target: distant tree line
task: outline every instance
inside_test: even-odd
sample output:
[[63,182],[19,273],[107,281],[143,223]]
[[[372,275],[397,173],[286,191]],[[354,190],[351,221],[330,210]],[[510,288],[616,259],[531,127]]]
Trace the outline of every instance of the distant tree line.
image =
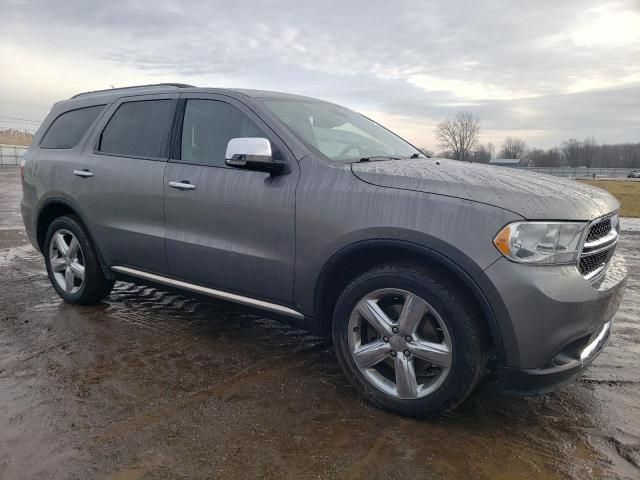
[[521,165],[540,167],[556,167],[561,166],[599,168],[640,168],[640,143],[606,144],[599,145],[593,136],[582,140],[572,138],[563,142],[560,146],[546,149],[528,147],[524,140],[516,137],[506,137],[500,149],[496,155],[494,146],[491,142],[485,145],[479,142],[480,126],[480,116],[464,110],[453,117],[442,122],[436,127],[435,136],[441,149],[437,156],[488,164],[493,157],[505,159],[519,159]]
[[16,145],[29,146],[31,143],[33,138],[33,134],[29,132],[24,130],[12,129],[0,129],[0,144]]
[[571,139],[563,142],[561,146],[548,149],[531,148],[522,159],[527,166],[563,166],[597,168],[640,168],[640,143],[606,144],[599,145],[592,136],[582,141]]

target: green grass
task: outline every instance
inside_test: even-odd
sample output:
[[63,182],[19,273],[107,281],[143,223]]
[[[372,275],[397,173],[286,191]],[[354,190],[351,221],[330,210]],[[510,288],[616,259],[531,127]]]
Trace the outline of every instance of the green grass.
[[620,211],[620,215],[626,217],[640,217],[640,181],[594,180],[578,180],[580,181],[606,190],[617,198],[621,205]]

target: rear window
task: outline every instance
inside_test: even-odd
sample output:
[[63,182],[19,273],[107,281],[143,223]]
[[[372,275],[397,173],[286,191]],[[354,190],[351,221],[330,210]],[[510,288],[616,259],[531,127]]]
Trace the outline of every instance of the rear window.
[[115,112],[102,133],[98,150],[103,153],[115,155],[148,158],[166,158],[168,139],[172,124],[175,105],[175,100],[148,100],[123,103]]
[[75,147],[104,108],[104,105],[98,105],[69,111],[57,117],[50,126],[43,138],[40,144],[40,148],[51,149],[69,149]]

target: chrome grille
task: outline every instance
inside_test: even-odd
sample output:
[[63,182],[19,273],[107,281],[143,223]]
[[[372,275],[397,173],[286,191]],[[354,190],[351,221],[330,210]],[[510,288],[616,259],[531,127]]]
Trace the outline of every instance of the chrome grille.
[[607,218],[597,223],[592,225],[589,232],[587,237],[586,242],[594,241],[606,236],[611,230],[611,218]]
[[605,272],[609,262],[614,253],[619,235],[619,223],[617,215],[611,215],[604,218],[595,220],[590,226],[584,242],[578,266],[579,271],[587,280],[596,280],[599,276]]
[[593,272],[606,265],[609,259],[613,249],[609,249],[590,255],[580,257],[579,269],[583,276],[587,276]]

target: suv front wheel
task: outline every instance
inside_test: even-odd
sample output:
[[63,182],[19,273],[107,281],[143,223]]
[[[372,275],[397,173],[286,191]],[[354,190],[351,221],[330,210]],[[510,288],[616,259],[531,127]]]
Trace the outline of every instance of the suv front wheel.
[[115,282],[106,278],[103,273],[94,247],[85,229],[75,216],[63,216],[54,220],[48,228],[43,249],[48,276],[57,293],[66,302],[76,304],[90,304],[97,303],[109,294]]
[[438,278],[436,273],[405,265],[386,265],[368,271],[349,284],[337,301],[333,321],[333,338],[338,360],[352,384],[374,405],[402,414],[421,417],[437,415],[455,408],[469,395],[480,379],[485,367],[485,351],[482,332],[474,311],[451,283]]

